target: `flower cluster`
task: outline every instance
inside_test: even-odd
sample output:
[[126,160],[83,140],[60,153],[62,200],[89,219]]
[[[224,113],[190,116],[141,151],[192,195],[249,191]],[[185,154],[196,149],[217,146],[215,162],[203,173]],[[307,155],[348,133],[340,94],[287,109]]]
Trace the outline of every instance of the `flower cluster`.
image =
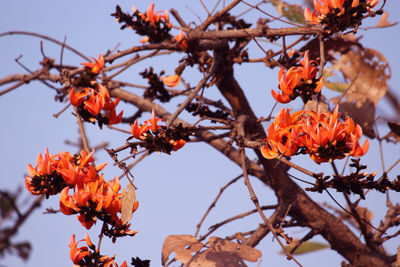
[[94,63],[89,62],[83,63],[80,64],[83,65],[87,68],[94,74],[101,74],[103,70],[104,64],[104,58],[102,54],[99,54],[99,56],[97,60],[96,59],[92,57],[92,59],[96,62]]
[[185,35],[184,35],[182,30],[180,30],[179,35],[174,36],[174,38],[178,44],[178,45],[182,50],[186,50],[188,48],[188,44],[186,38],[185,40]]
[[322,24],[328,31],[332,32],[336,32],[345,30],[346,28],[359,26],[363,17],[363,14],[367,12],[371,12],[373,7],[374,7],[378,4],[379,0],[314,0],[314,5],[315,9],[312,13],[309,8],[306,8],[304,13],[305,19],[309,22],[313,24]]
[[[99,219],[110,225],[112,229],[108,231],[110,236],[134,235],[136,232],[129,229],[130,224],[123,224],[118,215],[121,211],[122,206],[121,202],[121,198],[125,191],[119,193],[121,187],[117,177],[112,181],[105,181],[103,175],[98,173],[105,168],[106,163],[95,166],[93,156],[94,150],[88,154],[82,150],[79,154],[72,155],[68,152],[61,152],[54,156],[46,149],[43,157],[40,153],[37,159],[37,165],[34,169],[30,163],[28,167],[29,174],[25,179],[26,188],[33,194],[39,194],[54,195],[60,193],[60,209],[65,215],[78,214],[78,219],[85,228],[90,229],[95,222]],[[132,212],[136,210],[139,202],[135,202]],[[69,189],[73,187],[74,195],[69,194]]]
[[[110,96],[106,87],[100,84],[97,84],[97,90],[90,88],[84,88],[78,91],[73,87],[69,94],[70,103],[78,108],[79,113],[85,121],[88,121],[93,123],[97,120],[100,127],[104,124],[110,125],[120,123],[122,118],[123,110],[116,116],[116,107],[119,102],[119,97],[113,101]],[[100,111],[104,111],[103,113]]]
[[[168,153],[172,151],[176,151],[183,147],[186,143],[187,135],[178,132],[183,132],[181,128],[178,127],[175,132],[170,132],[173,130],[166,130],[166,126],[157,125],[159,121],[163,121],[162,119],[156,118],[153,110],[151,119],[144,121],[144,125],[139,125],[137,119],[132,126],[130,130],[133,137],[140,140],[145,141],[144,147],[145,146],[151,151],[162,151]],[[170,138],[175,136],[179,138]]]
[[121,29],[123,29],[127,27],[136,31],[136,33],[142,36],[146,36],[140,41],[143,43],[149,42],[152,43],[157,43],[161,42],[165,40],[169,40],[173,37],[169,33],[173,23],[170,22],[167,10],[154,12],[154,2],[148,8],[147,12],[143,13],[139,12],[133,5],[132,9],[134,13],[131,15],[122,11],[122,10],[117,4],[116,8],[116,12],[110,15],[115,17],[117,21],[122,24]]
[[[70,257],[75,266],[95,266],[95,263],[100,263],[100,266],[108,267],[106,266],[114,267],[118,267],[119,265],[115,262],[115,258],[111,256],[111,258],[106,255],[100,255],[96,250],[96,246],[92,242],[87,233],[85,238],[77,242],[75,240],[75,235],[71,236],[69,245],[70,249]],[[78,247],[78,244],[83,241],[86,241],[87,246]],[[127,267],[126,260],[119,266],[121,267]]]
[[288,157],[298,154],[308,154],[316,163],[329,162],[335,159],[342,159],[348,155],[356,157],[363,156],[368,151],[369,145],[368,138],[361,147],[359,141],[362,136],[362,130],[360,126],[355,124],[351,118],[347,117],[344,122],[339,120],[338,106],[337,105],[333,113],[327,112],[322,112],[316,113],[312,111],[300,111],[290,114],[289,109],[282,109],[277,115],[273,122],[268,129],[268,135],[265,146],[260,149],[265,158],[272,159],[280,155]]
[[278,75],[280,94],[277,93],[273,90],[271,90],[272,95],[277,102],[283,103],[287,103],[293,100],[299,96],[301,97],[304,103],[305,103],[311,99],[312,95],[318,94],[322,88],[322,83],[321,79],[317,80],[316,76],[318,69],[317,65],[318,63],[314,60],[309,60],[309,51],[307,50],[304,55],[304,59],[299,61],[299,66],[294,66],[290,68],[285,72],[283,66],[279,71]]

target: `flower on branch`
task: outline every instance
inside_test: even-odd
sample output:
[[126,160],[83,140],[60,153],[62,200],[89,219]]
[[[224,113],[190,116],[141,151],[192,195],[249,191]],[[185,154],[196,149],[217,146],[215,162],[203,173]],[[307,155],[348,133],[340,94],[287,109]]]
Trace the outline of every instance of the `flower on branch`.
[[[102,174],[96,181],[86,183],[81,186],[75,185],[73,195],[69,195],[69,187],[65,187],[62,191],[60,197],[60,207],[62,212],[67,215],[78,214],[78,219],[85,228],[90,229],[95,222],[99,219],[107,223],[113,227],[120,229],[117,236],[126,235],[133,235],[137,232],[128,229],[129,224],[124,225],[118,215],[121,211],[122,206],[121,201],[121,197],[124,192],[118,193],[121,187],[118,179],[116,176],[113,181],[105,182]],[[138,208],[138,202],[133,208],[132,213]]]
[[58,160],[56,159],[57,155],[54,156],[48,152],[47,147],[43,155],[40,153],[37,158],[37,164],[35,168],[30,164],[28,164],[27,169],[29,174],[25,178],[25,185],[28,191],[35,195],[45,194],[46,196],[58,194],[66,185],[66,184],[60,173],[57,172]]
[[330,32],[335,32],[342,31],[350,27],[357,27],[361,25],[361,21],[363,18],[363,14],[368,12],[372,12],[372,8],[378,4],[379,0],[314,0],[314,5],[315,9],[312,13],[308,7],[305,9],[304,16],[307,21],[312,24],[321,24]]
[[280,111],[268,129],[268,135],[265,146],[260,149],[264,157],[270,159],[275,158],[279,155],[288,157],[298,154],[308,154],[316,163],[329,162],[335,159],[341,159],[349,155],[355,157],[360,157],[367,153],[369,146],[368,138],[362,146],[358,143],[362,135],[362,130],[360,126],[355,124],[351,118],[347,117],[344,122],[339,120],[338,106],[337,105],[333,113],[327,112],[322,112],[316,113],[313,111],[299,111],[291,114],[287,108]]
[[[97,84],[97,90],[90,88],[85,88],[77,92],[74,87],[70,90],[69,96],[71,104],[78,107],[78,111],[84,120],[94,123],[97,119],[100,127],[101,127],[103,123],[109,125],[116,124],[121,122],[122,118],[123,110],[116,116],[116,106],[118,105],[120,98],[113,100],[111,98],[106,87],[100,84]],[[105,111],[102,115],[101,111]]]
[[174,38],[177,42],[179,47],[183,50],[186,50],[188,48],[188,44],[184,34],[182,30],[183,29],[180,29],[179,34],[179,35],[174,36]]
[[136,33],[142,36],[146,36],[140,41],[143,43],[149,42],[152,43],[157,43],[161,42],[165,40],[171,40],[172,37],[169,32],[173,24],[170,22],[167,10],[154,12],[154,8],[155,4],[153,2],[148,8],[147,12],[143,13],[139,12],[133,5],[132,9],[134,13],[131,15],[122,11],[122,9],[117,4],[116,8],[116,12],[110,15],[115,17],[117,21],[122,24],[121,29],[123,29],[127,27],[136,31]]
[[[75,240],[75,235],[73,234],[70,239],[69,248],[70,246],[70,257],[75,266],[102,266],[107,267],[107,266],[118,267],[119,265],[115,262],[115,258],[114,256],[110,258],[106,255],[101,255],[96,251],[96,247],[91,241],[87,233],[85,239],[79,240],[77,243]],[[78,244],[86,240],[87,246],[78,247]],[[119,267],[127,267],[126,260]],[[94,264],[99,263],[99,265]]]
[[304,59],[299,61],[300,65],[291,67],[285,72],[283,66],[279,71],[278,76],[280,93],[279,94],[272,90],[271,91],[272,95],[277,102],[282,103],[287,103],[293,100],[299,96],[301,97],[304,103],[310,100],[313,95],[317,94],[321,91],[322,87],[322,83],[321,79],[317,80],[316,76],[318,69],[318,63],[314,60],[309,60],[309,51],[307,50],[304,55]]
[[172,151],[176,151],[183,147],[189,139],[189,135],[191,134],[187,128],[183,127],[180,123],[177,127],[168,129],[164,126],[158,124],[159,121],[164,121],[161,119],[156,117],[153,109],[151,119],[145,121],[143,125],[139,125],[136,119],[130,130],[133,137],[144,142],[139,145],[146,148],[151,152],[156,151],[160,151],[164,152],[168,154]]
[[177,87],[180,82],[180,76],[176,74],[174,75],[169,75],[165,77],[161,77],[161,79],[164,84],[165,85],[169,87]]
[[104,58],[102,54],[99,54],[99,56],[97,60],[96,59],[92,57],[92,59],[96,62],[94,63],[81,63],[81,65],[83,65],[90,69],[92,73],[97,74],[98,74],[102,73],[104,65]]

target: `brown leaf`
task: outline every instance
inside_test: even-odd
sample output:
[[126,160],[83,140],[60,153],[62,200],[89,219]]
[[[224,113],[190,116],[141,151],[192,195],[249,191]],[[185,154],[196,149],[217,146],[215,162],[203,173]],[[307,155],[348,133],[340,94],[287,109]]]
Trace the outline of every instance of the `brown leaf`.
[[210,237],[207,243],[211,245],[211,246],[208,250],[213,249],[211,250],[218,251],[233,252],[238,254],[243,260],[246,260],[252,262],[256,262],[262,255],[261,251],[252,247],[227,240],[223,239],[213,236],[214,237]]
[[[376,109],[374,104],[369,99],[365,99],[363,102],[359,101],[346,101],[339,104],[339,111],[342,117],[348,116],[352,118],[354,122],[360,125],[365,135],[371,138],[375,138],[374,126],[375,118],[375,111]],[[333,98],[331,102],[338,103],[338,98]]]
[[339,60],[335,60],[334,69],[341,71],[346,80],[351,81],[350,86],[345,93],[348,102],[364,102],[367,98],[376,105],[381,98],[385,95],[388,89],[388,86],[386,82],[391,77],[390,68],[387,59],[379,52],[375,50],[366,48],[351,49],[348,53],[342,55]]
[[251,261],[252,262],[256,262],[262,255],[260,251],[249,246],[233,242],[213,236],[214,237],[210,237],[207,243],[209,245],[208,249],[194,256],[188,263],[187,267],[204,267],[202,266],[211,267],[223,266],[240,267],[247,266],[243,260]]
[[400,137],[400,123],[392,122],[388,122],[388,125],[392,132],[398,136]]
[[162,249],[162,265],[165,266],[169,259],[169,255],[175,251],[175,258],[185,264],[190,261],[192,257],[191,253],[197,252],[203,248],[203,244],[198,241],[194,236],[188,235],[169,235],[164,241]]
[[303,8],[299,5],[289,4],[284,1],[280,0],[270,0],[270,4],[271,2],[275,7],[278,13],[283,16],[287,18],[289,21],[296,22],[301,24],[305,24],[304,12]]
[[390,27],[395,25],[398,23],[390,23],[388,20],[389,13],[385,12],[384,12],[381,17],[377,24],[376,23],[375,28],[381,28]]
[[[359,38],[357,38],[353,35],[347,35],[343,37],[333,37],[325,41],[324,42],[324,46],[325,58],[328,62],[334,60],[333,54],[337,53],[344,54],[354,47],[362,47],[362,45],[358,42]],[[300,51],[303,52],[309,50],[309,55],[310,59],[318,59],[319,61],[320,55],[320,51],[319,42],[318,38],[314,38],[301,48]]]
[[187,267],[218,267],[222,266],[237,267],[245,267],[247,266],[237,253],[224,251],[219,251],[207,250],[194,256],[191,261],[187,265]]
[[122,207],[121,210],[121,220],[123,224],[126,224],[132,217],[132,213],[134,204],[136,200],[136,194],[134,189],[132,185],[130,183],[127,187],[128,191],[123,194],[121,198]]

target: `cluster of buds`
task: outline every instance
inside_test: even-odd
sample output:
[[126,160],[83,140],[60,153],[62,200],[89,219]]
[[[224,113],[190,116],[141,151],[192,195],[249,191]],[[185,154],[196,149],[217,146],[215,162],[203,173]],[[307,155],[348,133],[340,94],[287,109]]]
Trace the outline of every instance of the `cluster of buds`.
[[316,77],[318,70],[318,63],[314,60],[309,60],[309,52],[308,49],[305,53],[303,60],[299,60],[299,66],[294,66],[290,68],[285,72],[283,66],[279,71],[278,75],[280,94],[277,93],[273,90],[271,90],[272,95],[277,102],[282,103],[287,103],[293,100],[299,96],[301,97],[304,103],[305,103],[311,99],[313,95],[317,94],[321,91],[322,87],[322,82],[320,78],[319,81]]
[[79,113],[84,120],[89,122],[94,123],[98,121],[100,127],[104,124],[110,125],[120,123],[122,118],[123,110],[117,116],[116,111],[116,107],[119,102],[119,97],[113,101],[111,98],[106,87],[100,84],[97,84],[97,90],[92,88],[84,88],[78,91],[73,87],[69,94],[70,103],[77,107]]
[[265,146],[260,149],[265,158],[272,159],[280,155],[288,157],[298,154],[309,154],[312,160],[319,164],[323,162],[330,162],[336,159],[341,159],[349,155],[355,157],[363,156],[368,151],[369,145],[368,138],[361,147],[359,141],[362,136],[362,130],[360,126],[355,124],[351,118],[347,117],[344,122],[339,120],[338,106],[337,105],[333,113],[328,112],[300,111],[290,114],[289,109],[282,109],[277,115],[273,122],[268,129],[268,136],[266,140]]
[[342,31],[350,27],[356,27],[360,25],[364,13],[368,12],[372,12],[372,8],[378,4],[379,0],[314,0],[314,5],[315,9],[312,13],[307,7],[304,13],[305,18],[309,23],[316,24],[321,24],[330,32],[335,32]]
[[[65,215],[78,214],[78,219],[85,228],[90,229],[95,222],[99,219],[109,224],[113,228],[118,230],[117,236],[129,235],[133,235],[137,232],[128,229],[129,224],[123,224],[118,215],[121,211],[122,205],[121,198],[126,192],[119,193],[121,187],[117,177],[112,181],[105,181],[103,175],[98,173],[105,168],[106,163],[95,166],[93,156],[94,150],[88,154],[82,150],[79,154],[72,155],[68,152],[61,152],[54,156],[46,149],[44,155],[39,154],[37,158],[37,165],[34,169],[31,164],[27,166],[29,174],[25,179],[26,188],[33,194],[39,194],[54,195],[60,193],[60,209]],[[135,202],[132,213],[136,210],[139,202]],[[71,187],[74,191],[74,195],[68,194]]]
[[[82,266],[82,267],[87,266],[101,266],[108,267],[106,266],[115,267],[119,267],[115,261],[115,257],[110,257],[106,255],[100,255],[96,249],[96,246],[92,242],[88,234],[86,234],[85,238],[77,242],[75,240],[75,235],[71,236],[69,245],[70,249],[70,257],[75,267]],[[87,246],[82,246],[78,247],[78,244],[83,241],[86,241]],[[125,260],[120,266],[121,267],[128,267]],[[100,263],[100,265],[95,265],[96,263]]]
[[167,10],[154,12],[154,2],[148,8],[147,12],[143,13],[139,12],[133,5],[132,9],[134,13],[131,15],[122,11],[122,9],[117,4],[116,8],[116,12],[111,15],[115,17],[118,23],[122,23],[121,30],[127,27],[136,31],[136,33],[140,35],[145,36],[141,41],[143,43],[149,42],[152,43],[157,43],[161,42],[165,40],[169,40],[173,37],[169,33],[173,23],[170,22]]
[[162,151],[168,153],[172,151],[176,151],[183,147],[186,143],[186,140],[183,138],[188,138],[187,134],[183,134],[182,138],[170,138],[166,135],[179,135],[178,133],[183,129],[176,129],[176,134],[165,134],[170,131],[168,131],[165,126],[158,125],[158,122],[163,120],[155,117],[154,109],[153,111],[151,119],[144,121],[144,125],[139,125],[137,119],[132,126],[130,130],[133,137],[140,140],[145,141],[144,146],[146,147],[151,151]]

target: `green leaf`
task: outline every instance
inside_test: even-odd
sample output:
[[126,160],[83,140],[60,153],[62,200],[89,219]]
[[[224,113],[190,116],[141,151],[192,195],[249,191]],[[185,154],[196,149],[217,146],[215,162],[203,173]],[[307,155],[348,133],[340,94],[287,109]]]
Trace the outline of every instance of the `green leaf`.
[[[292,254],[297,255],[304,254],[321,250],[330,248],[331,247],[327,244],[316,242],[308,241],[310,242],[305,242],[300,245]],[[287,246],[286,245],[286,250],[290,252],[293,247],[295,246],[295,242],[292,242],[294,243]]]
[[335,91],[342,93],[343,93],[349,88],[350,84],[351,83],[348,83],[332,82],[325,80],[324,79],[323,84],[324,86],[329,89]]
[[304,12],[301,6],[297,5],[289,4],[281,0],[270,0],[270,1],[274,6],[279,14],[280,14],[285,17],[290,21],[295,22],[301,24],[305,24]]

